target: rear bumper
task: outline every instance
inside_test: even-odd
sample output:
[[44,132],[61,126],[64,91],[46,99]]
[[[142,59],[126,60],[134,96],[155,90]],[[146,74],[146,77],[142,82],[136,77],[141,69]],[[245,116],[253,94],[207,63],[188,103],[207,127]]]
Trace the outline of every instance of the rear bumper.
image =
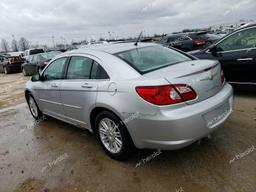
[[133,140],[136,147],[141,148],[159,149],[168,150],[177,149],[182,148],[196,141],[197,140],[206,136],[215,130],[224,123],[231,113],[232,109],[233,95],[232,87],[228,84],[226,84],[219,93],[203,101],[194,104],[188,105],[178,109],[170,110],[162,110],[159,114],[148,116],[144,116],[139,114],[137,118],[127,123],[127,126],[131,134]]
[[9,71],[12,72],[20,72],[21,70],[21,64],[11,64],[6,66]]

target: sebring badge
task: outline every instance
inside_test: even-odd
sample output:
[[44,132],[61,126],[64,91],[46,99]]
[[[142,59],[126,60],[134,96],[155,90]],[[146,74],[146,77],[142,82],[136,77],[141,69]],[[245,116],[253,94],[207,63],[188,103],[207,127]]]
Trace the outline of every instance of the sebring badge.
[[202,79],[200,79],[200,81],[213,80],[214,78],[217,74],[217,73],[218,72],[214,73],[211,71],[208,72],[208,73],[204,75]]

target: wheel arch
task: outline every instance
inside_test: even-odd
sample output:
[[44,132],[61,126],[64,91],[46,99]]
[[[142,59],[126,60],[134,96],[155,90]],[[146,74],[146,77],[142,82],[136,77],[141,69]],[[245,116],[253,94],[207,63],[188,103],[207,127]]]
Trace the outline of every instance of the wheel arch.
[[123,121],[121,116],[120,113],[119,113],[115,110],[112,108],[108,106],[104,106],[105,105],[101,106],[96,106],[91,110],[90,117],[90,123],[93,133],[95,128],[94,124],[96,119],[96,118],[98,114],[104,111],[108,111],[112,113],[118,117],[121,121]]
[[30,91],[27,89],[25,91],[25,96],[26,102],[28,100],[28,96],[31,95],[32,95]]
[[[90,116],[90,125],[93,132],[94,132],[95,126],[94,126],[97,115],[103,111],[108,111],[112,113],[117,116],[120,120],[120,121],[124,122],[125,119],[124,118],[121,113],[114,109],[110,106],[102,105],[97,105],[99,106],[95,106],[91,111]],[[127,125],[124,123],[123,123],[125,126],[132,140],[133,140],[132,134],[130,129],[128,129]]]

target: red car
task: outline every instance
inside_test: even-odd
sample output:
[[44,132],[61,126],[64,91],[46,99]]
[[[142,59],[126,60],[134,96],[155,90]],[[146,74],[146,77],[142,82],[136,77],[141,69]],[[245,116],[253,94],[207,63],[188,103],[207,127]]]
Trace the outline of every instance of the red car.
[[6,57],[2,57],[0,60],[0,72],[7,74],[11,73],[12,72],[21,72],[21,63],[22,65],[24,61],[20,57],[16,56],[8,56]]

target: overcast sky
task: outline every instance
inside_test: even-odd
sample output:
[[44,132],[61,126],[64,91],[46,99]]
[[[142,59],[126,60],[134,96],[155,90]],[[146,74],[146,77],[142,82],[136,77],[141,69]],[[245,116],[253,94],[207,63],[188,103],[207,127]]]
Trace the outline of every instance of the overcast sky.
[[76,41],[84,39],[96,38],[109,36],[108,32],[115,32],[111,34],[119,37],[139,34],[140,31],[146,31],[146,34],[163,33],[168,33],[188,28],[206,27],[215,24],[236,21],[240,19],[252,19],[256,20],[256,0],[128,0],[124,1],[120,0],[29,0],[1,0],[0,5],[0,38],[12,39],[12,34],[17,39],[23,36],[33,43],[45,43],[52,44],[52,35],[58,44],[64,37],[69,43],[72,39]]

